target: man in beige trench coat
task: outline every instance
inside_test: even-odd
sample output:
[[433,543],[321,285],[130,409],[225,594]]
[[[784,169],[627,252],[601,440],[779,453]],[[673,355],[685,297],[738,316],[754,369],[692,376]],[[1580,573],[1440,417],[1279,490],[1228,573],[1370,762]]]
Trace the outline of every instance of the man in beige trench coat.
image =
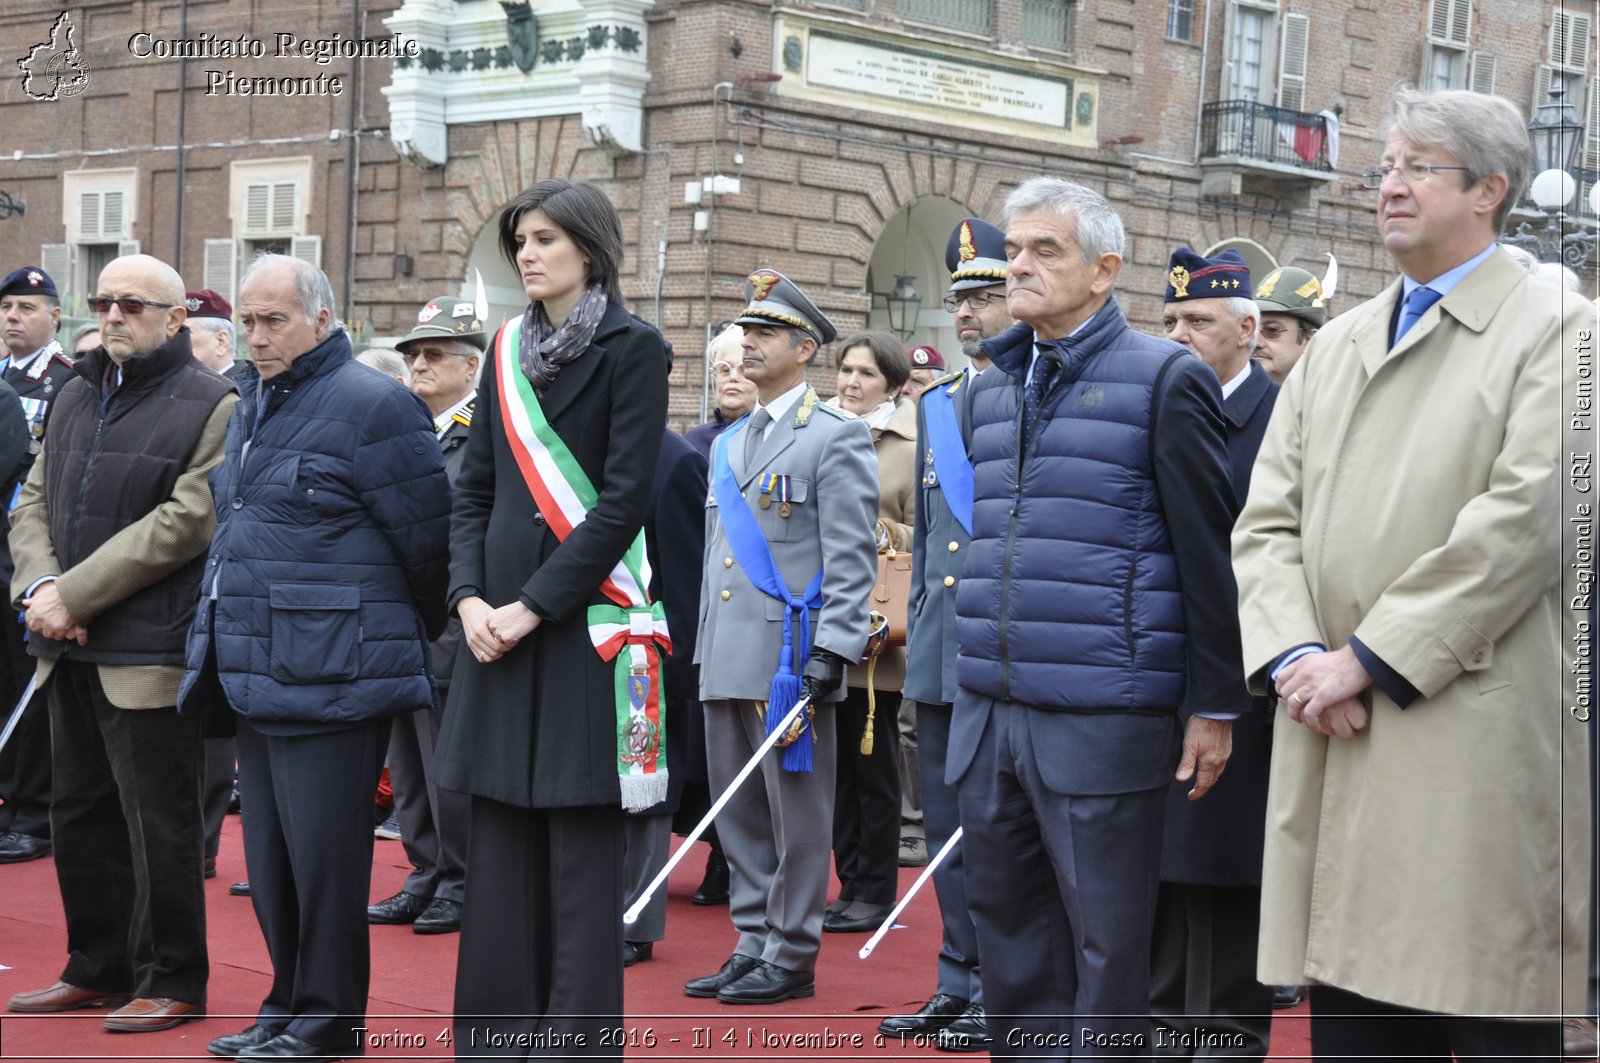
[[1379,234],[1403,275],[1375,298],[1333,321],[1317,335],[1281,392],[1234,536],[1245,666],[1253,690],[1279,695],[1269,797],[1258,976],[1266,984],[1311,984],[1313,1049],[1317,1059],[1474,1056],[1559,1059],[1561,1012],[1582,1009],[1589,825],[1584,724],[1571,717],[1570,637],[1577,619],[1562,585],[1569,512],[1563,438],[1579,352],[1591,344],[1592,308],[1528,277],[1494,242],[1530,168],[1528,135],[1517,110],[1500,98],[1464,92],[1398,93],[1383,153],[1365,179],[1376,191]]

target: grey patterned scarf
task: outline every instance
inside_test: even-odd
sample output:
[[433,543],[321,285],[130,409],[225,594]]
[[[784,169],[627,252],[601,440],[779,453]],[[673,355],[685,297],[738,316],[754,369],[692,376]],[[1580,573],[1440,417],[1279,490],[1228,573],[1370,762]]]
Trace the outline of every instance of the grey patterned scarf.
[[588,288],[573,307],[565,321],[557,328],[550,321],[541,302],[532,303],[523,318],[520,347],[521,368],[535,388],[543,390],[553,382],[562,365],[575,360],[587,350],[609,303],[603,288],[597,285]]

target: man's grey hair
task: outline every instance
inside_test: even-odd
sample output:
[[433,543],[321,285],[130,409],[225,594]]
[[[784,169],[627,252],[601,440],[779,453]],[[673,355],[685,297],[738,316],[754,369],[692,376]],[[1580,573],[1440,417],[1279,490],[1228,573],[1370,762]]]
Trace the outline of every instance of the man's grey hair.
[[94,322],[91,322],[77,326],[71,333],[70,342],[71,347],[75,349],[78,343],[86,336],[92,333],[98,333],[100,330],[98,323]]
[[1051,213],[1075,217],[1076,236],[1085,264],[1108,252],[1122,256],[1125,245],[1125,229],[1121,218],[1102,195],[1082,185],[1059,178],[1041,176],[1028,179],[1016,188],[1007,199],[1003,209],[1003,222],[1008,228],[1015,215],[1032,212]]
[[389,376],[403,380],[409,387],[410,377],[408,361],[397,351],[385,348],[369,348],[355,357],[357,361]]
[[250,263],[239,280],[239,290],[242,291],[254,273],[265,266],[276,263],[287,263],[294,273],[297,301],[308,323],[314,323],[322,310],[326,308],[330,317],[330,331],[344,327],[338,320],[331,283],[324,272],[305,260],[292,256],[261,251]]
[[1528,129],[1515,106],[1502,97],[1463,90],[1455,90],[1427,93],[1412,89],[1399,89],[1392,98],[1390,118],[1383,131],[1384,140],[1395,131],[1417,148],[1437,148],[1449,153],[1466,170],[1461,175],[1464,188],[1491,174],[1502,173],[1508,179],[1508,190],[1493,219],[1496,232],[1501,230],[1512,207],[1520,200],[1528,180],[1532,159]]
[[1241,321],[1248,317],[1252,319],[1251,331],[1247,341],[1247,349],[1253,352],[1257,348],[1260,322],[1260,310],[1253,299],[1243,296],[1232,296],[1217,300],[1223,304],[1230,315],[1237,321]]
[[186,321],[192,331],[199,329],[210,335],[221,333],[226,335],[229,348],[236,346],[234,325],[230,320],[217,317],[190,317]]

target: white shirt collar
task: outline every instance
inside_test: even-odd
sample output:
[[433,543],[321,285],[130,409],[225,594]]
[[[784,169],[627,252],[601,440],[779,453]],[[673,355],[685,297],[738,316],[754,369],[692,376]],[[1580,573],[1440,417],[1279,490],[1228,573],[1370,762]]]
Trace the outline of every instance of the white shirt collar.
[[772,419],[766,427],[766,431],[770,433],[771,427],[788,415],[790,411],[800,400],[808,386],[807,380],[802,379],[799,384],[778,396],[770,404],[758,402],[756,409],[765,409]]
[[1243,368],[1228,381],[1221,384],[1221,393],[1224,400],[1231,396],[1248,378],[1251,370],[1252,361],[1247,359]]
[[448,429],[455,415],[465,410],[476,398],[475,388],[459,401],[434,419],[436,435],[441,438]]

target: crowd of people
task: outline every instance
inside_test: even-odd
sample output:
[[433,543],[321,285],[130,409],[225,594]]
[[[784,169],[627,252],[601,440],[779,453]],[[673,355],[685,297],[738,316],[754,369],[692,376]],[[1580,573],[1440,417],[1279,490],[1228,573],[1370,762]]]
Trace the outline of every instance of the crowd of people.
[[[22,623],[5,627],[4,692],[21,712],[0,762],[0,863],[55,856],[70,955],[56,983],[9,999],[16,1013],[107,1007],[110,1032],[159,1031],[206,1016],[205,894],[236,769],[250,894],[272,965],[271,986],[251,1026],[210,1040],[211,1054],[246,1061],[362,1055],[373,922],[459,935],[454,1010],[461,1055],[620,1056],[625,973],[668,934],[664,892],[644,899],[679,833],[749,769],[754,775],[716,817],[698,904],[728,904],[732,946],[721,968],[685,982],[683,993],[737,1007],[813,997],[823,935],[875,931],[895,904],[899,867],[931,860],[942,930],[922,1009],[882,1020],[883,1034],[998,1058],[1266,1058],[1273,1010],[1309,994],[1315,1058],[1555,1058],[1593,1048],[1592,762],[1565,648],[1592,632],[1592,614],[1563,593],[1564,412],[1595,329],[1595,306],[1543,280],[1496,241],[1530,168],[1527,134],[1514,107],[1491,95],[1400,92],[1366,186],[1376,192],[1377,235],[1398,276],[1376,297],[1332,317],[1324,278],[1292,266],[1256,278],[1238,252],[1170,251],[1161,337],[1133,329],[1115,298],[1127,238],[1115,208],[1093,189],[1045,175],[1018,184],[996,222],[964,217],[949,236],[947,296],[963,362],[877,329],[845,335],[792,278],[761,264],[747,276],[744,309],[710,340],[715,416],[679,437],[666,426],[672,347],[623,303],[618,212],[594,185],[546,179],[504,206],[496,235],[530,302],[491,336],[482,299],[429,299],[394,352],[354,353],[323,272],[294,257],[260,255],[241,276],[235,307],[145,254],[115,258],[96,280],[97,328],[62,349],[55,283],[30,265],[1,280],[0,482],[12,504],[5,562]],[[370,905],[374,793],[386,762],[411,873],[395,895]],[[824,400],[807,373],[831,346],[837,395]],[[909,552],[907,591],[892,603],[895,563]]]

